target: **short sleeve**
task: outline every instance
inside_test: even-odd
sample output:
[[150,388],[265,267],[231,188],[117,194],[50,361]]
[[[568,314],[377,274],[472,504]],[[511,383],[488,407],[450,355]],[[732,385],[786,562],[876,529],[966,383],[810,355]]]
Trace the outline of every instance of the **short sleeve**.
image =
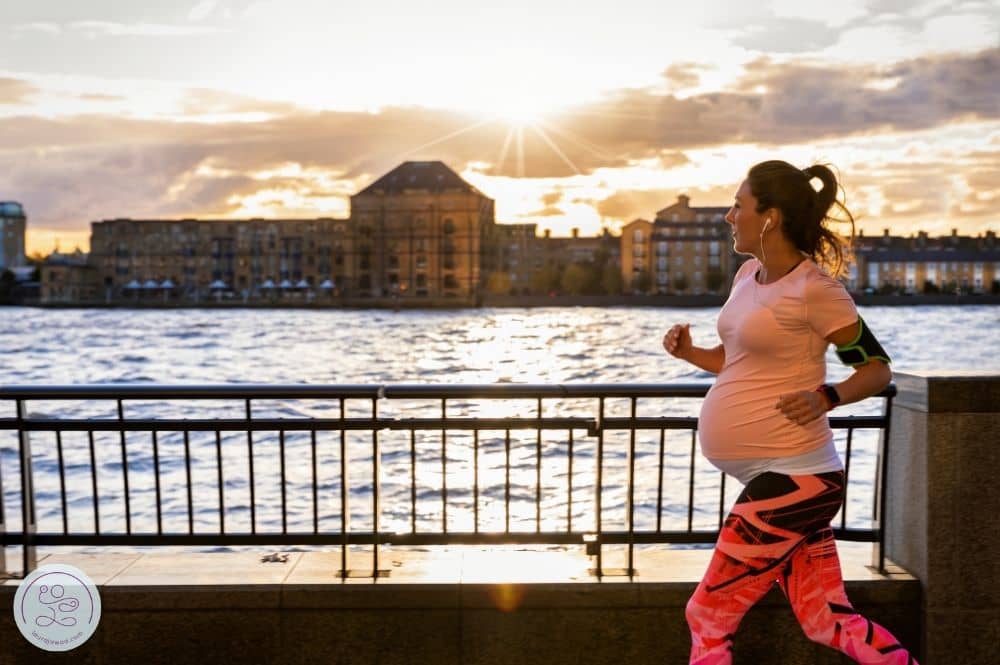
[[824,274],[817,272],[812,275],[806,289],[806,314],[809,325],[817,334],[825,339],[833,332],[857,322],[859,317],[855,303],[842,283]]

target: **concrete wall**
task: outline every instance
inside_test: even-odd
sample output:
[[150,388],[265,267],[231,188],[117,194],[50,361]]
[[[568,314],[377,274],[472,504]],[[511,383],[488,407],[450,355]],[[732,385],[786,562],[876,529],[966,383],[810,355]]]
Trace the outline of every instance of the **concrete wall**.
[[1000,513],[1000,375],[896,374],[899,393],[894,402],[890,441],[886,545],[888,556],[918,577],[923,588],[922,619],[926,628],[922,646],[924,664],[941,665],[999,662],[998,645],[1000,641],[1000,540],[996,521]]
[[[65,655],[39,651],[19,634],[10,613],[16,582],[0,582],[0,664],[13,665],[54,662],[111,665],[167,665],[223,663],[285,664],[568,665],[659,665],[686,663],[690,642],[683,609],[708,561],[710,551],[653,549],[637,557],[638,578],[591,576],[591,562],[580,549],[561,552],[470,550],[435,552],[386,552],[383,561],[389,577],[338,579],[338,552],[295,552],[279,563],[253,553],[48,555],[38,563],[70,563],[87,572],[100,590],[103,612],[98,629],[89,641]],[[783,596],[775,590],[748,614],[736,638],[736,665],[832,665],[851,661],[805,639]],[[919,584],[907,574],[881,576],[864,567],[870,547],[843,552],[848,592],[856,608],[893,631],[907,645],[918,643]]]

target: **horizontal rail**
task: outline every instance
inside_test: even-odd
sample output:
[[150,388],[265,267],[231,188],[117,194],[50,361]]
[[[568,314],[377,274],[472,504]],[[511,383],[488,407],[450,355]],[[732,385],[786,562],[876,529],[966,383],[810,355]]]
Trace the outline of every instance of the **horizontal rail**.
[[[360,398],[411,399],[495,398],[499,399],[575,397],[586,398],[668,397],[689,398],[704,397],[711,386],[704,384],[516,384],[510,383],[449,385],[429,384],[407,384],[389,385],[371,384],[349,385],[299,384],[214,384],[179,386],[122,383],[67,386],[33,385],[14,385],[0,386],[0,400],[125,399],[159,398],[164,399],[249,399],[290,398],[313,399]],[[891,384],[872,397],[893,397],[897,394],[895,385]]]
[[[343,539],[340,533],[320,534],[310,532],[266,533],[254,534],[198,534],[176,533],[152,534],[75,534],[39,533],[31,536],[32,544],[44,546],[140,546],[309,545],[340,545]],[[356,531],[348,533],[348,544],[357,546],[370,545],[377,543],[398,546],[517,544],[579,545],[595,540],[595,534],[586,532],[542,531],[417,533],[382,532],[378,533]],[[671,530],[654,532],[603,531],[596,540],[607,545],[636,544],[713,544],[719,535],[717,530],[685,531]],[[879,533],[873,529],[843,529],[836,526],[833,530],[836,539],[857,542],[870,542]],[[7,545],[21,545],[27,540],[22,533],[0,534],[0,543]]]
[[563,430],[570,429],[593,430],[596,426],[596,419],[575,417],[549,418],[453,418],[296,418],[269,419],[265,418],[243,419],[131,419],[124,421],[113,419],[62,419],[52,418],[0,419],[0,429],[22,429],[28,431],[106,431],[110,432],[173,431],[316,431],[429,430],[452,429],[457,430],[552,429]]

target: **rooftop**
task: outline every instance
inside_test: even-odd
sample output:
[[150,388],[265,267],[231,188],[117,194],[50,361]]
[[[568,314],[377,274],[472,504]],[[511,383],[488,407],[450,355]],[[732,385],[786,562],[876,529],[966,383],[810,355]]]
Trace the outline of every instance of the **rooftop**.
[[422,190],[436,192],[456,190],[483,195],[442,161],[406,161],[390,171],[354,196],[377,194],[397,194],[407,190]]

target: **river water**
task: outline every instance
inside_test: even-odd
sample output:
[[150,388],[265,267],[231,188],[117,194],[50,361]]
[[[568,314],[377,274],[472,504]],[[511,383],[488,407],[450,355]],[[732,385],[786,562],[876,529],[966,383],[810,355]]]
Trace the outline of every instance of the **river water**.
[[[168,310],[1,308],[0,318],[0,383],[14,384],[153,383],[157,384],[280,383],[338,384],[579,383],[710,383],[713,377],[666,355],[659,342],[671,324],[690,321],[696,344],[714,345],[716,309],[556,308],[415,311],[214,309]],[[1000,371],[1000,306],[862,307],[861,312],[892,357],[895,371]],[[572,498],[568,498],[567,432],[543,434],[542,529],[565,529],[567,511],[576,520],[592,520],[594,440],[577,431]],[[411,520],[409,434],[382,436],[382,529],[408,531]],[[450,531],[472,530],[472,436],[458,432],[447,435],[447,524]],[[187,531],[189,513],[181,433],[164,433],[159,442],[163,531]],[[418,493],[415,509],[418,530],[441,530],[443,518],[440,432],[416,435]],[[218,530],[218,481],[214,433],[191,433],[194,531]],[[89,450],[85,432],[63,434],[70,532],[94,530]],[[150,433],[129,433],[128,461],[133,532],[156,531],[156,508]],[[661,522],[664,529],[686,526],[690,434],[677,431],[666,436]],[[101,531],[124,531],[122,463],[117,432],[96,434]],[[56,447],[51,433],[32,434],[39,532],[63,530]],[[309,436],[289,433],[286,438],[289,531],[311,530],[313,517]],[[536,434],[512,434],[512,529],[535,529]],[[480,530],[503,529],[503,432],[483,432],[480,445]],[[226,530],[249,531],[246,434],[223,434]],[[281,530],[276,433],[263,433],[255,440],[257,529]],[[863,527],[870,524],[876,433],[856,432],[846,523]],[[321,530],[339,530],[339,434],[319,433],[318,516]],[[371,528],[371,434],[350,436],[352,529]],[[637,437],[637,527],[652,528],[656,521],[658,431]],[[605,516],[611,526],[624,522],[627,435],[608,434]],[[150,403],[127,402],[129,417],[239,417],[242,405],[213,401],[201,403]],[[7,528],[18,528],[20,515],[15,434],[0,431],[0,458]],[[695,528],[717,524],[721,477],[700,458],[696,460]],[[32,402],[30,414],[66,417],[113,417],[113,402]],[[335,405],[302,400],[254,404],[257,417],[335,416]],[[449,415],[534,415],[534,402],[487,403],[467,401],[450,404]],[[697,415],[700,400],[642,401],[639,415]],[[440,415],[437,401],[379,405],[381,415]],[[545,415],[595,415],[595,401],[553,402],[545,404]],[[879,413],[881,399],[843,408],[845,414]],[[829,353],[829,379],[837,381],[849,372]],[[730,478],[724,492],[727,503],[740,488]],[[608,411],[623,414],[629,405],[610,401]],[[13,405],[0,403],[0,417],[13,417]],[[365,404],[348,407],[364,414]]]

